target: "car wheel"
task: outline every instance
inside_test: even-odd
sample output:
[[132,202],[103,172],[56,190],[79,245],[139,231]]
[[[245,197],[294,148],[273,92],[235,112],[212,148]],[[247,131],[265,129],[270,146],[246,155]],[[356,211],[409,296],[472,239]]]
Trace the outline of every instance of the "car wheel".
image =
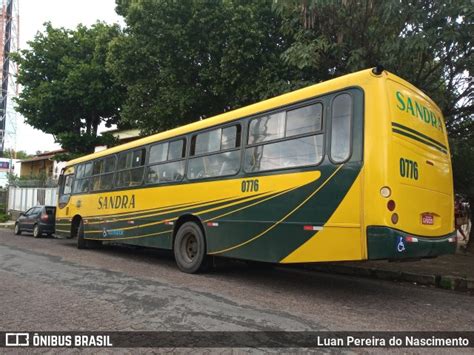
[[39,224],[35,224],[33,228],[33,237],[36,238],[40,238],[42,235],[40,228],[38,225]]
[[22,231],[21,231],[19,223],[16,223],[14,229],[14,234],[17,235],[21,235]]
[[174,254],[177,265],[180,270],[187,273],[196,273],[200,271],[204,271],[208,267],[206,251],[205,239],[202,229],[194,222],[186,222],[178,230],[174,243]]

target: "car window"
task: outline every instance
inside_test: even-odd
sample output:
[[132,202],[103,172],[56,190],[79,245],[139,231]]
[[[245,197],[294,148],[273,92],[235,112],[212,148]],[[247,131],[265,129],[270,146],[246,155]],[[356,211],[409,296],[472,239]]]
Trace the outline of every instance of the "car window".
[[34,209],[35,208],[31,208],[27,210],[24,214],[24,215],[28,215],[27,216],[31,214]]
[[32,216],[36,215],[40,212],[41,208],[35,207],[34,207],[30,209],[27,214],[28,216]]

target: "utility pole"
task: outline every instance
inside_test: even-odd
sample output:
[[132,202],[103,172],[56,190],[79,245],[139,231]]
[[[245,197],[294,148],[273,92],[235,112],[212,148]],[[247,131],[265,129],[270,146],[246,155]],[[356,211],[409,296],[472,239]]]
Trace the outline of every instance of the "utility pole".
[[19,47],[19,0],[0,0],[1,7],[0,22],[0,56],[2,72],[1,81],[0,114],[0,156],[4,155],[6,139],[11,147],[16,150],[16,113],[13,106],[12,98],[18,94],[18,86],[16,82],[16,75],[18,71],[17,64],[11,61],[10,54],[17,51]]

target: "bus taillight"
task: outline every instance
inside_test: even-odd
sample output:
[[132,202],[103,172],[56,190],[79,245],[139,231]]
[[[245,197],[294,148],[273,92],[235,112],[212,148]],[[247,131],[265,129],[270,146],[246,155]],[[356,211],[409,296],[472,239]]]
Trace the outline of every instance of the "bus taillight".
[[394,200],[390,200],[389,202],[388,200],[387,207],[389,211],[394,211],[396,206],[396,204]]
[[391,217],[391,221],[393,224],[397,224],[399,219],[399,217],[397,213],[393,213]]

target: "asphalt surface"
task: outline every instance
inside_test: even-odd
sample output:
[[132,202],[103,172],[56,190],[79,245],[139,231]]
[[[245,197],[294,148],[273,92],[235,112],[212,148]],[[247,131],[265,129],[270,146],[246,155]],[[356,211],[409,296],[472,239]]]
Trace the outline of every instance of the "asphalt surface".
[[321,273],[290,268],[254,268],[240,262],[219,260],[216,268],[205,274],[191,275],[181,273],[176,267],[171,253],[147,249],[136,249],[119,246],[109,246],[96,250],[76,250],[75,241],[48,238],[34,239],[31,235],[16,236],[9,230],[0,230],[0,330],[44,331],[115,330],[220,330],[352,330],[393,331],[416,330],[460,331],[474,329],[474,298],[465,294],[385,281]]
[[[175,265],[171,253],[147,249],[136,249],[117,246],[108,246],[98,250],[76,250],[75,241],[46,238],[35,239],[28,235],[16,236],[9,230],[0,230],[0,298],[2,306],[1,329],[26,328],[40,330],[74,330],[83,329],[114,330],[259,330],[474,330],[474,302],[471,296],[451,292],[383,281],[282,268],[254,268],[240,262],[218,261],[217,267],[206,274],[192,275],[181,273]],[[66,317],[59,317],[62,311]]]

